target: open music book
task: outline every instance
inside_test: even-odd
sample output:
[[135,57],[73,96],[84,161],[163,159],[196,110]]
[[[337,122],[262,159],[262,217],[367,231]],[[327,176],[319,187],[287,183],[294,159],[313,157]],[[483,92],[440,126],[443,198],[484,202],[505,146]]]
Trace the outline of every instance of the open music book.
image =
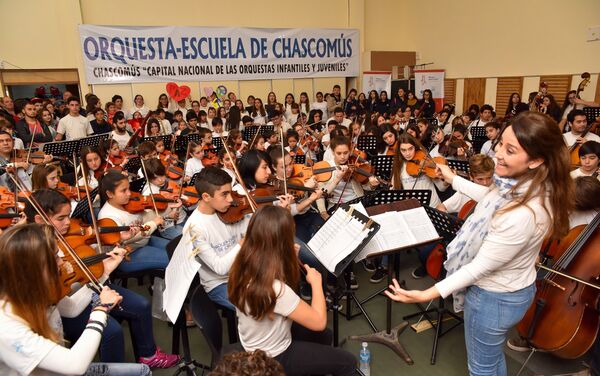
[[368,218],[357,210],[346,205],[341,205],[325,223],[308,243],[308,248],[325,268],[334,275],[339,275],[358,253],[367,243],[379,229],[379,225]]
[[416,208],[402,211],[391,211],[372,216],[370,218],[380,224],[380,230],[362,250],[356,258],[356,262],[363,260],[370,255],[400,248],[408,247],[431,241],[439,238],[437,231],[423,207]]

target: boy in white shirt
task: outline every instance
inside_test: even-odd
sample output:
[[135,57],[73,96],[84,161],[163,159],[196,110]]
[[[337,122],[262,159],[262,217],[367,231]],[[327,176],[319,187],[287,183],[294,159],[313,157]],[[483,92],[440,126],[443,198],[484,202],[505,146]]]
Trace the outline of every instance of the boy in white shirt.
[[578,152],[580,160],[581,166],[570,173],[571,178],[575,179],[575,178],[583,176],[594,176],[598,178],[598,174],[600,171],[600,143],[593,141],[588,141],[582,144]]
[[584,133],[588,125],[587,117],[583,110],[573,110],[568,114],[567,119],[571,127],[571,131],[563,134],[565,142],[570,149],[575,143],[582,144],[589,140],[600,142],[600,137],[593,133],[587,132],[584,136],[583,132]]
[[[230,207],[233,201],[231,194],[231,177],[227,172],[215,167],[208,167],[202,170],[195,183],[196,190],[201,197],[197,208],[189,218],[183,229],[184,234],[189,231],[196,258],[185,257],[192,263],[202,264],[199,270],[200,281],[212,301],[235,311],[235,307],[230,303],[227,293],[228,272],[240,249],[240,242],[244,235],[248,224],[248,216],[235,224],[226,224],[219,218],[218,213],[225,213]],[[178,252],[187,252],[190,245],[180,242],[175,251],[174,259]]]
[[68,102],[69,113],[59,121],[57,129],[56,141],[60,141],[64,139],[69,140],[84,138],[89,135],[93,134],[93,130],[88,119],[80,114],[80,103],[79,99],[75,97],[68,98]]

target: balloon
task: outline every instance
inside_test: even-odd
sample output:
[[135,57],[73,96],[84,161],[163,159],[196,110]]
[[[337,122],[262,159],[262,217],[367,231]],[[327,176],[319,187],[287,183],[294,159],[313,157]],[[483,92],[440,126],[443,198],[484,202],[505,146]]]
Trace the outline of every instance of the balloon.
[[213,94],[214,90],[212,87],[205,87],[204,89],[204,93],[205,93],[207,97],[209,97]]
[[185,85],[179,86],[175,83],[174,82],[170,82],[166,85],[166,89],[169,96],[170,97],[174,100],[178,102],[185,99],[190,95],[191,91],[189,87]]
[[227,92],[227,88],[223,85],[221,85],[217,87],[217,96],[220,98],[224,97]]

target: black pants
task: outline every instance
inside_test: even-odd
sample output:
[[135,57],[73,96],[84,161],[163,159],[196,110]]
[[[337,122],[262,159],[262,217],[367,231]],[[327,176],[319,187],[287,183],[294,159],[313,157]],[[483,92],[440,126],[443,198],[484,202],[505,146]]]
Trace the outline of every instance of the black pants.
[[340,348],[331,347],[333,337],[331,330],[327,329],[321,332],[314,332],[294,323],[291,330],[292,336],[292,343],[284,352],[274,358],[283,365],[286,375],[290,376],[297,375],[326,374],[331,374],[335,376],[351,376],[355,374],[356,362],[356,358],[350,353]]

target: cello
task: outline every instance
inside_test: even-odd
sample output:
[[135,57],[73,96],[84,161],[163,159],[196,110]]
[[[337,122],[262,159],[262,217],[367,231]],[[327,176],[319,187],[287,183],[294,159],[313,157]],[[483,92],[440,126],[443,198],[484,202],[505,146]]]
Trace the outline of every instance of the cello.
[[581,356],[587,352],[595,342],[600,322],[599,307],[600,289],[600,232],[597,228],[600,224],[600,215],[596,215],[592,221],[562,254],[550,268],[537,264],[541,268],[548,272],[543,279],[537,281],[537,291],[533,303],[517,327],[519,334],[523,337],[535,348],[549,352],[558,357],[566,359],[573,359]]

